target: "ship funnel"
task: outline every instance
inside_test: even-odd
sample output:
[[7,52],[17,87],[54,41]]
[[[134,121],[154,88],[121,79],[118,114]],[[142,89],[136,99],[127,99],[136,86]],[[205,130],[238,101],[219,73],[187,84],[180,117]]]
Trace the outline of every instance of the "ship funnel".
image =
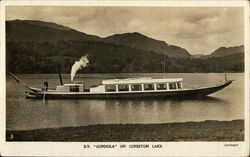
[[60,81],[60,85],[63,85],[62,76],[61,75],[60,68],[61,67],[57,66],[59,77]]

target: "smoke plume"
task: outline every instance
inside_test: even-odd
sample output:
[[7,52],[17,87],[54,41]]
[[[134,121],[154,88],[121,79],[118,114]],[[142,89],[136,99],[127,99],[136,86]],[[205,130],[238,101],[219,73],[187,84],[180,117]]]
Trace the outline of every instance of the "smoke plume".
[[75,75],[77,71],[88,66],[89,61],[87,57],[89,56],[87,55],[86,55],[82,57],[81,58],[78,62],[77,60],[72,67],[71,72],[71,81],[73,82]]

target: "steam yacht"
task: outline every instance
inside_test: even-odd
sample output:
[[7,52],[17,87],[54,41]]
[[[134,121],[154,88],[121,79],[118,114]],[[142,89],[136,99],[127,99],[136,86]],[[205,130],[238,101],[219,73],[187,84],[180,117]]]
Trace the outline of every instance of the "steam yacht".
[[84,82],[75,82],[71,84],[63,84],[60,76],[61,85],[57,85],[55,89],[45,89],[31,87],[27,87],[28,90],[25,91],[26,98],[37,99],[91,99],[120,98],[177,98],[184,98],[203,97],[209,95],[218,91],[230,85],[233,80],[226,80],[225,82],[218,85],[193,89],[194,88],[188,89],[183,88],[183,78],[163,78],[159,79],[147,78],[137,78],[119,79],[115,79],[103,80],[101,84],[92,86],[88,89],[85,88]]

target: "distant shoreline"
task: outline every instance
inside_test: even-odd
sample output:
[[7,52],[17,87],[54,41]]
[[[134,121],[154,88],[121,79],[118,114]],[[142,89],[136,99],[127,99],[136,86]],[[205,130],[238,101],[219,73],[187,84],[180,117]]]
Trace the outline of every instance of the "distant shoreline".
[[78,141],[105,142],[103,141],[113,142],[117,141],[121,142],[144,141],[211,141],[244,141],[244,120],[240,119],[240,120],[227,121],[223,121],[211,120],[200,122],[188,122],[172,123],[150,124],[104,124],[84,126],[74,127],[52,128],[41,129],[31,130],[22,130],[18,131],[10,130],[6,130],[6,141],[65,141],[74,142]]
[[[132,74],[148,75],[155,74],[160,75],[164,75],[164,73],[156,73],[158,72],[152,73],[140,73],[136,72],[138,73],[78,73],[75,75],[134,75]],[[186,72],[178,73],[165,73],[166,77],[169,74],[173,75],[176,74],[193,74],[191,73],[196,74],[226,74],[224,73],[229,74],[243,74],[246,72],[242,71],[244,72],[214,72],[206,73],[194,72],[190,73],[188,72],[184,73]],[[58,73],[15,73],[15,75],[58,75]],[[69,73],[61,73],[61,75],[72,75]],[[8,74],[5,75],[9,76]]]

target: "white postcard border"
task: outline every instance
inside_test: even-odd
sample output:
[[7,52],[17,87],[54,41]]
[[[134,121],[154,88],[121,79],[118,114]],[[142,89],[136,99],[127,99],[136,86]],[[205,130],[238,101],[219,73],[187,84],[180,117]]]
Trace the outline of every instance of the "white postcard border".
[[[0,151],[1,155],[5,156],[9,155],[14,156],[80,156],[128,156],[132,155],[141,156],[183,156],[245,156],[249,155],[249,80],[249,3],[246,1],[49,1],[1,1],[1,52],[0,69],[1,75],[0,79],[1,87],[0,99],[1,103],[0,117],[1,121],[0,125],[1,129],[1,138]],[[6,122],[5,93],[5,49],[5,6],[10,6],[13,5],[44,5],[67,6],[145,6],[193,6],[230,7],[245,7],[245,141],[243,142],[6,142],[5,135]],[[134,144],[163,144],[163,149],[149,148],[146,149],[142,148],[129,148],[129,146]],[[106,144],[117,145],[117,148],[111,148],[99,149],[95,148],[87,149],[82,147],[86,144],[93,146],[95,144]],[[126,144],[128,148],[118,148],[122,144]],[[227,144],[238,145],[234,147],[224,146]]]

